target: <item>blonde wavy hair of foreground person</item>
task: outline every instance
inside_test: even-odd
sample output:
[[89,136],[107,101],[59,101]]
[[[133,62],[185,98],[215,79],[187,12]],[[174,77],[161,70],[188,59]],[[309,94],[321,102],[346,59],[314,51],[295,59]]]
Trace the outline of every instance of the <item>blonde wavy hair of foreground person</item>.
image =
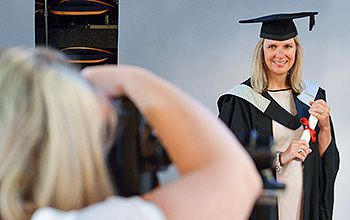
[[1,50],[0,57],[0,196],[0,219],[29,219],[34,211],[38,208],[48,206],[64,210],[78,209],[104,199],[110,195],[114,194],[104,161],[102,146],[104,142],[106,124],[100,100],[91,87],[80,75],[78,71],[67,65],[61,56],[55,52],[42,49],[23,49],[16,48]]
[[[251,70],[252,75],[251,78],[251,84],[254,90],[260,93],[265,91],[268,86],[267,67],[264,60],[264,54],[263,47],[264,39],[260,39],[257,44],[254,51],[253,60]],[[288,85],[292,88],[293,92],[299,94],[305,87],[303,80],[302,70],[303,64],[303,54],[301,45],[298,37],[293,37],[296,45],[296,52],[294,65],[290,68],[287,80]]]

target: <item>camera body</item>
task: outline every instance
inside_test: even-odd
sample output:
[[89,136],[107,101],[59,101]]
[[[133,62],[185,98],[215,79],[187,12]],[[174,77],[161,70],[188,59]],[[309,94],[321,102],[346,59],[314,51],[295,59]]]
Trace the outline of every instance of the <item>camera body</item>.
[[247,150],[252,158],[262,178],[263,182],[264,191],[260,197],[257,201],[252,211],[250,219],[265,220],[278,220],[277,200],[278,194],[285,189],[285,184],[281,183],[276,180],[274,165],[274,153],[272,149],[273,143],[273,137],[260,137],[256,130],[252,130],[249,134],[245,134],[238,137],[243,145],[247,146]]
[[107,156],[107,165],[115,187],[119,195],[126,196],[140,195],[152,189],[158,185],[158,182],[156,174],[158,171],[166,169],[171,162],[155,133],[145,119],[131,101],[127,98],[120,98],[113,101],[113,105],[116,110],[118,117],[118,125],[115,130],[115,139]]
[[[115,188],[120,196],[127,196],[140,195],[158,186],[157,172],[164,170],[171,164],[170,160],[157,137],[155,133],[145,119],[131,101],[126,98],[121,98],[113,101],[113,106],[115,107],[118,117],[118,121],[115,133],[115,139],[107,156],[107,163]],[[261,175],[264,185],[264,193],[258,200],[255,205],[251,217],[256,219],[273,220],[277,219],[277,193],[285,188],[284,184],[277,182],[273,174],[274,170],[273,165],[274,155],[271,149],[273,143],[271,137],[259,137],[259,134],[254,130],[247,134],[237,135],[243,145],[247,146],[247,150],[253,159],[257,168]]]

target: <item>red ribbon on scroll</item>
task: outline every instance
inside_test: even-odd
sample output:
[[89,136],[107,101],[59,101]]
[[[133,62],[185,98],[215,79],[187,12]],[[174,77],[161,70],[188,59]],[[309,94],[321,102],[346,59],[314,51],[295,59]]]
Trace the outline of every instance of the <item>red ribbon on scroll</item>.
[[300,119],[300,123],[304,125],[305,126],[304,128],[305,130],[309,130],[311,138],[311,142],[313,143],[316,142],[316,131],[310,128],[308,119],[304,117]]

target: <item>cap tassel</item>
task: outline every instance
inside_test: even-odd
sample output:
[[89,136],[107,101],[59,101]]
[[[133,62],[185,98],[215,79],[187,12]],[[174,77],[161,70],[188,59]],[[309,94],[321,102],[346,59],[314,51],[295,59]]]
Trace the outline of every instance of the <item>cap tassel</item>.
[[310,15],[309,26],[309,31],[311,31],[312,30],[314,25],[315,25],[315,16],[314,15]]

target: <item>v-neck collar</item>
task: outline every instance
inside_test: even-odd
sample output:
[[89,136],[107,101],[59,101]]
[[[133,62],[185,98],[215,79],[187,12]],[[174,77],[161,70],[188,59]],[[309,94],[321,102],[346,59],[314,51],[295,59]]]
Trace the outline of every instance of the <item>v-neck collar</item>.
[[297,114],[294,116],[285,109],[275,101],[271,95],[266,92],[259,93],[252,89],[250,79],[249,79],[241,84],[231,89],[220,96],[218,103],[220,106],[220,99],[225,95],[234,95],[243,99],[244,99],[253,105],[258,109],[264,114],[270,118],[289,128],[294,130],[298,129],[301,125],[300,118],[304,117],[308,118],[310,114],[309,114],[308,110],[310,105],[310,101],[315,100],[319,93],[320,87],[317,85],[309,81],[305,81],[306,88],[298,95],[292,93],[296,108]]
[[[310,114],[308,111],[309,107],[309,102],[316,99],[319,90],[319,86],[309,81],[305,81],[306,88],[298,95],[292,92],[297,112],[294,116],[285,109],[279,104],[276,101],[267,91],[261,93],[260,95],[264,98],[270,101],[270,102],[267,106],[263,112],[265,114],[272,119],[289,128],[294,130],[298,129],[301,125],[300,118],[304,117],[309,118]],[[251,88],[251,83],[250,78],[243,83]]]
[[[271,101],[264,113],[272,119],[285,126],[289,128],[294,130],[298,129],[301,125],[300,121],[299,120],[299,112],[297,108],[298,113],[294,116],[280,105],[269,93],[265,91],[266,92],[261,93],[261,95]],[[293,97],[294,99],[294,95],[293,93]]]

